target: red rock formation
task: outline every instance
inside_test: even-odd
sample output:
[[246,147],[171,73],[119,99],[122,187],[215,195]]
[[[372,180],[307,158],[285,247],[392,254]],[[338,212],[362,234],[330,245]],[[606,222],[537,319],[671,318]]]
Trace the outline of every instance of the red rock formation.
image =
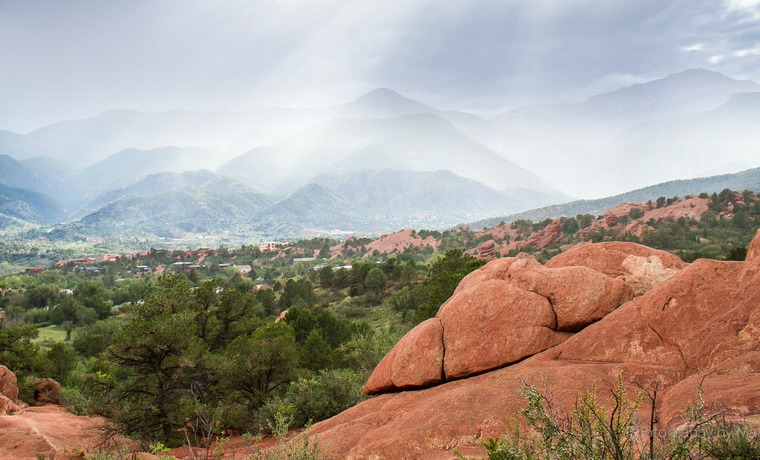
[[546,248],[560,241],[561,237],[561,224],[559,220],[555,220],[542,230],[532,235],[527,239],[527,243],[541,249]]
[[16,377],[7,367],[0,365],[0,416],[13,414],[17,413],[21,410],[20,403],[18,399],[18,391]]
[[494,240],[489,240],[480,245],[477,249],[477,257],[484,260],[489,261],[496,259],[495,248],[495,244]]
[[365,389],[366,394],[375,394],[389,390],[431,386],[443,382],[443,332],[441,322],[438,318],[431,318],[421,323],[403,337],[394,349],[381,362],[366,384]]
[[549,300],[556,317],[556,330],[561,331],[574,331],[600,319],[633,296],[631,290],[623,281],[612,278],[604,274],[586,267],[569,267],[545,268],[533,259],[527,258],[509,266],[508,275],[510,282],[528,291],[537,293]]
[[[368,256],[376,251],[380,253],[403,253],[405,249],[411,246],[417,249],[429,246],[435,250],[438,246],[438,242],[433,236],[429,236],[423,239],[411,229],[406,229],[384,235],[367,244],[364,250]],[[346,252],[349,243],[355,242],[355,237],[349,237],[346,241],[331,248],[331,257],[335,258],[342,257]]]
[[[704,380],[703,397],[708,411],[719,408],[729,416],[760,425],[760,279],[760,231],[751,245],[746,263],[700,260],[680,270],[683,264],[643,247],[595,245],[578,248],[579,253],[546,264],[551,268],[570,267],[572,259],[622,280],[633,273],[625,262],[629,255],[645,259],[656,256],[664,269],[673,269],[673,275],[556,346],[517,363],[489,372],[421,390],[380,395],[312,428],[332,458],[451,458],[454,447],[465,455],[482,454],[479,445],[484,438],[509,433],[524,402],[519,392],[521,378],[545,387],[559,410],[570,410],[579,394],[593,386],[611,388],[619,374],[632,391],[640,385],[660,384],[658,429],[675,428],[683,422],[684,408],[694,401],[697,386]],[[458,306],[457,296],[470,296],[493,322],[500,320],[489,313],[517,287],[502,280],[515,267],[518,259],[495,261],[464,279],[453,298],[441,309],[443,318],[460,308],[469,316],[459,324],[477,336],[478,313]],[[500,319],[504,336],[519,330],[525,319],[506,315]],[[481,342],[469,339],[477,347],[487,340],[494,348],[512,345],[481,336]],[[442,317],[444,342],[450,331]],[[481,300],[474,300],[482,284]],[[444,366],[450,348],[445,347]],[[540,312],[537,323],[544,319]]]
[[[84,452],[103,444],[105,419],[98,417],[84,417],[73,415],[60,406],[48,405],[41,407],[29,407],[19,400],[15,375],[4,366],[0,364],[0,460],[36,458],[41,455],[47,458],[80,458],[75,452]],[[41,379],[39,386],[43,393],[52,394],[57,386],[60,397],[60,386],[51,379]],[[126,444],[124,437],[113,440]],[[68,452],[73,457],[64,456],[64,451]]]
[[15,415],[0,416],[0,460],[33,459],[40,455],[46,458],[76,458],[63,455],[65,451],[75,456],[77,452],[84,452],[92,449],[102,444],[104,440],[104,433],[103,428],[106,423],[105,419],[98,417],[85,417],[73,415],[61,407],[50,405],[41,407],[30,407]]
[[595,270],[623,280],[633,289],[635,295],[640,295],[653,287],[669,278],[686,265],[680,258],[664,251],[652,249],[639,244],[626,242],[609,242],[580,246],[559,255],[547,262],[546,267],[555,268],[567,266],[585,266]]
[[62,394],[61,385],[53,379],[47,378],[40,378],[32,381],[31,385],[35,388],[34,393],[35,405],[46,405],[48,404],[61,405],[62,401]]
[[[442,331],[436,337],[442,336],[443,349],[435,352],[435,358],[424,358],[432,349],[429,340],[423,344],[418,339],[422,325],[427,331],[427,321],[414,329],[394,348],[373,373],[365,386],[365,393],[375,394],[423,385],[420,379],[405,381],[401,384],[391,377],[393,363],[400,361],[402,352],[408,368],[426,369],[426,375],[431,375],[428,385],[469,376],[511,364],[554,346],[568,338],[572,332],[600,319],[626,301],[632,296],[632,290],[625,282],[586,267],[545,268],[533,258],[498,259],[467,276],[456,289],[454,295],[440,308],[436,317],[442,325]],[[443,362],[443,376],[440,372],[439,361]],[[434,368],[429,368],[428,362],[436,362]]]
[[664,268],[678,270],[685,267],[686,263],[676,256],[670,253],[634,243],[626,242],[606,242],[604,243],[588,244],[582,245],[554,257],[546,263],[546,267],[553,268],[571,266],[585,266],[614,277],[622,277],[631,273],[629,269],[624,266],[625,259],[632,255],[647,258],[653,256],[659,258]]
[[524,291],[504,280],[488,280],[468,290],[462,291],[441,307],[437,317],[441,320],[444,332],[443,339],[445,349],[444,372],[447,379],[455,379],[469,376],[516,362],[561,342],[565,337],[554,330],[557,320],[547,299],[539,295]]
[[12,401],[17,402],[18,400],[18,394],[17,381],[15,375],[6,367],[0,364],[0,394],[5,396]]

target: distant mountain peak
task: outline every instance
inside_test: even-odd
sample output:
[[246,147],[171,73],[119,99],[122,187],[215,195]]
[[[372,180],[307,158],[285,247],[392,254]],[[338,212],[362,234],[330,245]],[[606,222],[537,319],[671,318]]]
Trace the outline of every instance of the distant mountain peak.
[[358,98],[352,102],[339,107],[340,111],[350,116],[360,115],[364,116],[368,115],[387,116],[391,117],[405,114],[421,112],[427,112],[434,109],[424,104],[409,98],[389,88],[379,88],[371,91]]
[[697,68],[686,70],[658,79],[625,87],[589,98],[584,104],[597,109],[618,111],[626,117],[640,110],[643,119],[673,115],[679,113],[695,113],[715,108],[737,93],[760,91],[760,84],[749,80],[736,80],[717,72],[704,69]]
[[424,104],[411,99],[390,88],[383,87],[372,90],[356,99],[354,102],[358,102],[362,101],[367,102],[377,102],[400,101],[422,105],[424,106]]
[[592,97],[588,101],[603,100],[622,95],[632,95],[636,97],[654,92],[671,94],[677,91],[681,93],[700,93],[705,91],[708,86],[716,90],[723,90],[729,93],[745,91],[752,91],[752,87],[760,89],[760,85],[750,80],[736,80],[718,72],[700,68],[694,68],[667,75],[662,78],[621,88],[617,90]]
[[719,72],[701,68],[691,68],[679,72],[673,73],[661,79],[662,80],[698,80],[705,81],[709,80],[716,81],[749,81],[747,80],[740,80],[729,77]]

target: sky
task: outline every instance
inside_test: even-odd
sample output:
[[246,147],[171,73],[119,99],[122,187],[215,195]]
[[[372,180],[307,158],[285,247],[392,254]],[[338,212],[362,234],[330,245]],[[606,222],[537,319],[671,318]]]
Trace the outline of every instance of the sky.
[[657,78],[690,68],[706,68],[736,78],[760,81],[760,0],[383,0],[120,0],[0,0],[0,128],[23,133],[58,120],[89,117],[116,107],[152,111],[175,109],[238,110],[266,106],[325,106],[347,102],[377,87],[387,87],[430,105],[491,116],[525,104],[579,101],[598,93]]

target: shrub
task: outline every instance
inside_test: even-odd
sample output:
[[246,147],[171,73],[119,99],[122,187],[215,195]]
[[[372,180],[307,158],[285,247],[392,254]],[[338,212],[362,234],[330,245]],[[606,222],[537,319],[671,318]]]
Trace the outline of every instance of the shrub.
[[291,423],[295,426],[303,426],[329,418],[361,402],[365,397],[361,391],[366,374],[346,369],[336,369],[338,370],[322,371],[315,375],[301,378],[291,383],[283,396],[272,398],[266,402],[260,411],[260,426],[273,426],[276,422],[276,415],[285,411],[290,413]]
[[[610,459],[621,460],[666,458],[674,460],[698,458],[703,459],[760,459],[760,434],[746,425],[733,425],[718,416],[720,412],[709,416],[705,414],[701,383],[698,388],[695,402],[685,409],[685,423],[669,437],[655,435],[657,384],[652,391],[639,390],[634,399],[630,398],[619,375],[615,388],[611,388],[612,403],[609,410],[599,403],[595,386],[578,397],[571,414],[558,414],[547,391],[523,381],[521,390],[527,405],[520,413],[534,431],[531,437],[523,438],[518,428],[512,435],[488,439],[482,444],[490,460],[543,459]],[[641,431],[637,414],[646,396],[652,402],[648,431]]]

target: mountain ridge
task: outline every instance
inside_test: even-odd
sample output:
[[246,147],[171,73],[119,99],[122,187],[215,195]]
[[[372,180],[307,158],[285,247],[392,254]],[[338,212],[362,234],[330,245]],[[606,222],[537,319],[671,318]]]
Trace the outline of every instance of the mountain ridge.
[[588,200],[578,200],[567,203],[559,204],[505,216],[486,219],[468,224],[475,228],[495,225],[502,221],[507,222],[513,222],[520,219],[528,219],[536,221],[549,218],[566,217],[572,217],[578,214],[601,214],[622,203],[655,200],[660,197],[668,197],[720,192],[724,189],[760,191],[760,167],[729,174],[725,174],[693,179],[674,180],[646,187],[605,198]]

